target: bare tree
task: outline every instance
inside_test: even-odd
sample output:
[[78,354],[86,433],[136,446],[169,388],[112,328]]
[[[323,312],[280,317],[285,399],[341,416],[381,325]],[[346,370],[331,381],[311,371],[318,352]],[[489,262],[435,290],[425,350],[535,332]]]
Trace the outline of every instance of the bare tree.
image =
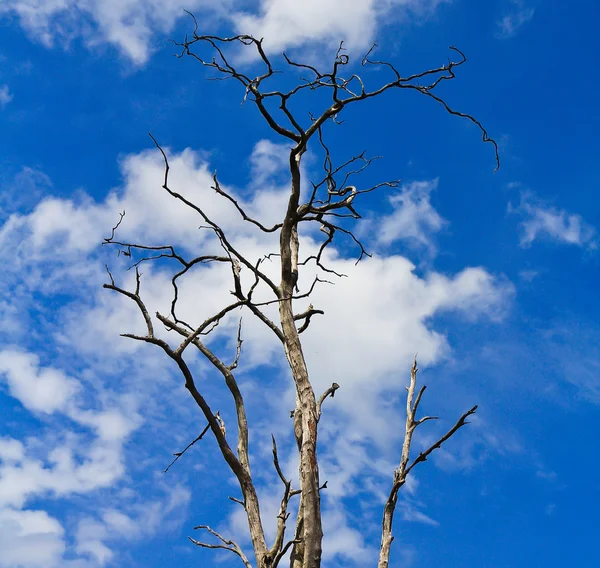
[[[146,325],[145,336],[126,333],[122,336],[159,346],[177,365],[187,388],[208,423],[204,431],[181,452],[175,454],[175,461],[210,430],[224,459],[238,481],[242,499],[231,498],[245,508],[255,559],[255,565],[236,543],[203,524],[195,528],[214,536],[212,543],[189,539],[199,547],[231,550],[246,567],[276,568],[289,551],[291,568],[320,568],[323,536],[317,444],[318,428],[324,402],[341,386],[334,382],[319,398],[315,395],[300,340],[314,316],[325,313],[312,305],[300,312],[294,307],[327,278],[341,277],[324,262],[324,252],[337,235],[349,239],[357,248],[359,261],[370,254],[348,226],[348,221],[360,218],[356,205],[364,195],[381,188],[398,186],[399,180],[385,181],[369,187],[348,184],[374,161],[362,152],[335,166],[323,132],[326,126],[337,121],[347,107],[397,89],[413,90],[441,105],[449,113],[472,122],[480,131],[483,141],[492,144],[498,168],[498,148],[479,121],[470,115],[453,109],[435,91],[442,82],[455,78],[455,70],[467,60],[458,48],[450,48],[456,58],[441,66],[404,77],[392,63],[374,59],[375,44],[360,61],[362,68],[376,68],[388,73],[389,81],[370,88],[359,75],[351,71],[350,59],[341,43],[329,71],[295,61],[283,53],[284,67],[304,75],[292,89],[279,91],[269,86],[275,81],[276,69],[259,40],[246,34],[227,38],[199,34],[197,23],[191,37],[178,44],[181,57],[189,56],[217,74],[216,78],[233,80],[243,87],[243,101],[251,101],[275,134],[291,143],[289,154],[289,197],[280,222],[268,227],[250,214],[235,197],[222,188],[215,174],[212,189],[233,206],[242,219],[259,231],[279,235],[279,249],[268,256],[280,262],[280,278],[276,282],[263,269],[265,258],[250,258],[237,248],[219,224],[207,215],[201,204],[194,203],[169,185],[169,159],[157,140],[152,138],[164,161],[164,191],[196,213],[203,225],[214,234],[219,251],[186,259],[173,245],[151,246],[118,240],[116,235],[124,213],[105,244],[116,245],[122,253],[135,257],[136,285],[134,292],[118,286],[110,272],[106,287],[136,302]],[[234,373],[239,361],[242,343],[241,322],[238,330],[235,360],[229,365],[207,346],[206,339],[227,315],[242,308],[249,311],[276,336],[288,360],[297,396],[292,423],[299,456],[298,488],[294,488],[281,470],[275,438],[273,442],[273,464],[283,487],[274,542],[267,543],[261,517],[259,500],[250,467],[248,424],[244,399]],[[476,406],[464,413],[455,425],[429,448],[410,461],[410,449],[416,427],[436,417],[428,416],[418,419],[416,415],[426,387],[416,388],[417,364],[415,359],[407,389],[406,428],[399,466],[393,473],[391,490],[383,512],[379,568],[388,567],[392,539],[392,524],[399,491],[412,470],[458,431],[476,411]],[[190,324],[177,314],[178,284],[192,267],[206,263],[222,263],[230,267],[233,300],[201,323]],[[236,407],[237,448],[231,447],[232,431],[227,437],[224,421],[198,387],[193,373],[184,356],[189,347],[197,349],[222,377]],[[166,258],[178,266],[172,277],[173,296],[170,313],[151,316],[140,293],[140,264]],[[303,201],[301,191],[301,160],[311,143],[323,156],[323,173]],[[302,259],[299,255],[299,225],[317,223],[325,237],[317,253]],[[261,75],[249,75],[232,61],[230,48],[251,49],[262,67]],[[319,114],[300,115],[291,110],[290,101],[308,94],[325,106]],[[182,337],[176,349],[154,334],[155,320]],[[306,291],[299,290],[298,271],[312,261],[318,273]],[[298,499],[295,523],[291,536],[286,534],[291,499]],[[268,301],[255,299],[259,289],[271,294]],[[278,318],[268,317],[268,305],[277,305]],[[242,274],[249,274],[252,284],[244,286]],[[208,58],[196,50],[208,49]]]

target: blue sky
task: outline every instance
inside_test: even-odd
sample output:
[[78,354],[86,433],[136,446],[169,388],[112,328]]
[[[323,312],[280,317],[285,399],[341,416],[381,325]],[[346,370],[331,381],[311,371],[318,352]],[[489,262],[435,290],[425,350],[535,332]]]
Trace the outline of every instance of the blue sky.
[[[216,169],[222,184],[267,222],[281,218],[286,191],[285,142],[275,136],[232,82],[206,82],[206,72],[192,59],[177,59],[169,38],[180,39],[191,27],[183,8],[196,12],[203,33],[252,33],[261,37],[281,69],[280,50],[322,65],[331,60],[340,39],[356,55],[377,40],[380,54],[408,73],[445,64],[450,44],[459,47],[469,59],[439,91],[453,107],[476,115],[499,144],[502,167],[494,174],[494,153],[475,127],[412,92],[399,92],[347,109],[344,123],[326,130],[335,160],[341,161],[358,152],[383,156],[359,183],[402,178],[403,183],[364,200],[356,230],[374,256],[354,266],[356,250],[340,239],[327,260],[350,277],[317,289],[312,303],[327,312],[302,336],[316,391],[335,381],[342,387],[326,406],[320,434],[321,477],[329,483],[323,499],[326,567],[372,566],[376,561],[382,507],[400,451],[405,388],[413,355],[419,353],[421,381],[429,386],[422,411],[444,418],[420,429],[415,449],[428,445],[473,403],[480,408],[472,424],[414,473],[398,504],[392,566],[493,567],[553,566],[565,560],[577,567],[596,567],[600,409],[600,301],[597,294],[600,236],[597,80],[599,4],[592,0],[400,0],[258,1],[0,0],[0,287],[0,568],[231,566],[235,559],[195,548],[186,538],[197,524],[209,524],[250,551],[244,518],[227,496],[239,496],[212,440],[201,441],[165,475],[171,455],[193,440],[205,424],[163,353],[118,336],[141,328],[135,307],[103,288],[107,263],[120,284],[132,286],[127,260],[99,244],[126,209],[120,236],[143,242],[172,243],[191,255],[212,245],[196,218],[162,193],[162,163],[147,134],[150,130],[170,155],[173,187],[204,204],[251,257],[261,256],[273,243],[243,224],[209,186]],[[270,461],[270,433],[276,433],[284,470],[292,477],[297,465],[289,415],[294,397],[284,358],[267,331],[246,315],[239,380],[249,407],[253,466],[268,532],[274,529],[281,489]],[[211,267],[193,274],[182,292],[182,311],[200,321],[228,298],[228,274]],[[153,311],[169,309],[169,265],[145,266],[141,289]],[[221,384],[200,357],[189,355],[203,391],[228,422],[233,410]],[[237,319],[223,321],[210,345],[226,359],[233,357]],[[313,148],[304,161],[307,179],[319,176],[319,149]],[[312,251],[318,235],[306,233],[303,250]],[[364,74],[376,84],[380,73]]]

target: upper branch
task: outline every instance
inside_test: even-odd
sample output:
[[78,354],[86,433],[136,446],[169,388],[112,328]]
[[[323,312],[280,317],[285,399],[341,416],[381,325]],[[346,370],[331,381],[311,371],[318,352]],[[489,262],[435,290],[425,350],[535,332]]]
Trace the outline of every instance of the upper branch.
[[[449,59],[447,64],[418,73],[403,77],[394,65],[385,61],[377,61],[368,59],[376,47],[375,43],[363,58],[361,63],[363,67],[370,65],[375,66],[386,67],[392,72],[393,80],[369,92],[361,81],[361,92],[356,94],[350,93],[348,97],[341,99],[337,97],[338,87],[333,86],[333,105],[320,116],[307,131],[306,136],[310,137],[324,122],[341,111],[346,105],[363,100],[376,97],[393,88],[408,89],[414,90],[431,98],[442,105],[448,113],[469,120],[478,127],[482,134],[482,141],[493,145],[497,170],[500,165],[498,146],[495,140],[491,139],[486,130],[479,121],[469,114],[456,111],[443,99],[432,92],[442,81],[455,79],[454,69],[466,63],[467,59],[464,53],[454,46],[449,48],[460,56],[456,62]],[[421,85],[418,80],[433,77],[429,84]],[[342,90],[349,91],[342,85]]]
[[278,288],[273,281],[248,260],[230,243],[221,227],[209,218],[207,214],[199,207],[180,194],[174,191],[169,187],[168,182],[170,167],[166,154],[155,138],[149,134],[155,145],[162,155],[165,166],[163,188],[173,197],[181,201],[187,206],[198,213],[203,220],[215,233],[219,239],[222,245],[228,252],[234,256],[252,272],[270,287],[273,292],[278,293]]
[[[248,35],[239,35],[227,38],[197,34],[197,22],[192,38],[176,44],[182,48],[181,57],[185,54],[197,59],[204,66],[215,70],[225,78],[233,78],[245,87],[244,101],[250,95],[270,127],[277,133],[295,142],[297,151],[304,151],[307,143],[325,122],[336,117],[348,104],[376,97],[393,88],[411,89],[431,98],[440,104],[451,114],[471,121],[481,132],[483,142],[493,144],[497,170],[500,163],[497,143],[490,137],[481,123],[470,114],[456,111],[442,98],[432,92],[443,82],[455,78],[455,70],[467,61],[465,54],[454,46],[449,47],[459,58],[453,62],[450,58],[446,64],[404,77],[391,62],[370,59],[377,45],[373,44],[361,61],[363,67],[372,66],[386,68],[391,72],[392,80],[369,91],[361,77],[354,73],[345,78],[341,73],[351,62],[341,42],[336,53],[330,71],[324,72],[310,65],[293,61],[284,53],[284,60],[289,66],[308,71],[313,77],[303,79],[300,84],[288,91],[262,91],[262,83],[272,77],[276,72],[262,45],[262,41]],[[289,100],[305,89],[311,90],[330,89],[332,104],[321,113],[308,127],[304,128],[288,107]],[[240,71],[228,60],[220,46],[230,44],[237,44],[254,47],[264,66],[264,72],[252,79]],[[279,107],[290,124],[292,129],[286,127],[279,123],[265,105],[265,101],[271,98],[279,98]],[[217,55],[210,60],[205,60],[190,49],[196,43],[209,44]],[[421,85],[422,80],[429,80],[427,84]]]
[[141,276],[137,267],[135,268],[136,280],[136,289],[133,293],[116,286],[112,274],[106,265],[106,270],[112,283],[103,285],[103,288],[109,289],[117,292],[129,298],[135,302],[143,316],[147,329],[147,338],[154,338],[154,332],[152,320],[146,307],[139,294],[140,288],[140,278]]
[[243,208],[239,205],[238,201],[229,194],[222,189],[217,179],[216,172],[213,176],[214,185],[212,188],[220,195],[224,197],[232,203],[236,208],[244,220],[255,225],[260,228],[263,232],[270,233],[274,232],[282,226],[282,224],[278,223],[269,228],[266,227],[258,221],[251,217],[247,215]]
[[[220,73],[226,78],[233,78],[242,84],[245,88],[244,101],[250,96],[269,125],[275,132],[297,143],[301,141],[303,134],[302,130],[292,117],[292,124],[296,132],[278,123],[265,105],[265,97],[260,89],[261,83],[275,73],[271,63],[262,46],[262,41],[248,35],[240,35],[224,38],[215,36],[198,34],[196,28],[191,39],[185,38],[183,42],[175,44],[182,48],[181,56],[188,55],[199,61],[203,66],[214,69]],[[248,77],[231,64],[221,48],[221,44],[231,44],[236,43],[246,46],[253,45],[265,68],[264,73],[253,78]],[[207,44],[216,52],[216,56],[208,61],[199,56],[191,49],[197,43]],[[289,119],[290,114],[286,107],[286,97],[281,102],[281,110],[287,111]]]

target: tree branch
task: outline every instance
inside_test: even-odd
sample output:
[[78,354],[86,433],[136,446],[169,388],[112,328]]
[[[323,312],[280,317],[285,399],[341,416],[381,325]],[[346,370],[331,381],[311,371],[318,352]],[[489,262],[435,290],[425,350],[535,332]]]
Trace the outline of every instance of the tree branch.
[[156,147],[162,155],[165,167],[164,180],[162,187],[173,197],[198,213],[206,224],[215,232],[225,249],[234,256],[252,272],[270,287],[272,291],[277,294],[278,288],[269,278],[251,263],[231,245],[221,227],[211,220],[202,209],[178,193],[169,188],[168,179],[170,168],[166,154],[155,138],[150,133],[149,135]]
[[214,185],[212,188],[215,192],[224,197],[232,203],[238,211],[244,220],[258,227],[262,231],[266,233],[271,233],[282,227],[282,223],[278,223],[269,228],[266,227],[258,221],[247,215],[236,199],[222,189],[217,179],[216,172],[213,176],[213,181]]
[[310,323],[312,316],[317,314],[324,315],[324,311],[322,310],[314,309],[311,303],[308,308],[305,312],[298,314],[294,315],[294,321],[304,320],[303,324],[298,328],[298,335],[305,331],[308,327]]
[[182,457],[184,453],[204,437],[204,436],[209,429],[211,424],[207,424],[198,437],[196,438],[190,443],[180,452],[174,453],[175,458],[172,461],[162,473],[167,473],[170,468]]
[[[262,562],[267,552],[267,548],[261,519],[258,499],[251,475],[248,451],[248,428],[243,399],[231,370],[196,338],[192,341],[202,353],[222,374],[234,400],[238,425],[238,457],[233,453],[226,439],[222,419],[213,413],[209,405],[197,388],[191,371],[178,350],[173,350],[165,341],[154,337],[148,310],[139,296],[139,275],[136,279],[136,292],[132,293],[117,287],[109,271],[111,283],[103,286],[118,292],[135,301],[147,322],[148,335],[142,336],[131,334],[121,334],[126,337],[160,346],[170,358],[175,361],[184,377],[186,387],[205,416],[216,439],[223,457],[238,480],[244,499],[246,513],[255,553],[258,561]],[[159,320],[185,337],[192,335],[186,329],[157,314]]]
[[238,544],[232,540],[226,539],[207,525],[201,525],[194,527],[194,530],[205,530],[218,539],[223,544],[215,544],[205,543],[189,537],[188,538],[192,543],[200,547],[210,549],[223,549],[232,552],[238,556],[246,567],[247,568],[252,568],[252,565]]
[[276,471],[284,486],[284,493],[282,497],[279,511],[277,517],[277,525],[276,534],[273,545],[269,551],[269,558],[273,559],[273,566],[276,566],[276,560],[284,547],[284,542],[286,527],[286,523],[289,516],[287,509],[291,493],[291,481],[285,477],[281,469],[279,462],[275,438],[272,434],[272,445],[273,461]]
[[417,379],[417,361],[416,356],[411,371],[410,383],[407,389],[406,414],[406,421],[405,434],[399,466],[394,472],[392,487],[384,508],[382,523],[382,535],[378,568],[388,568],[391,545],[393,538],[392,531],[393,519],[399,491],[406,481],[408,475],[417,464],[426,461],[428,456],[436,449],[440,448],[442,444],[450,438],[462,427],[468,423],[466,419],[477,411],[477,405],[463,414],[452,428],[425,451],[421,453],[409,466],[409,462],[412,439],[415,429],[425,421],[437,419],[436,417],[428,416],[416,421],[416,412],[426,387],[421,388],[417,395],[416,400],[414,398]]
[[320,420],[321,415],[322,411],[322,405],[326,398],[330,396],[332,399],[335,395],[335,393],[340,387],[340,385],[334,382],[326,391],[322,394],[317,403],[317,420]]

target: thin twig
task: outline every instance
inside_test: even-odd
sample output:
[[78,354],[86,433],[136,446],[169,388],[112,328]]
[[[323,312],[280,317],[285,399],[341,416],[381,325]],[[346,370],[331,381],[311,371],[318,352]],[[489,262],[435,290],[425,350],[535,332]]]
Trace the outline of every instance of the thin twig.
[[202,439],[211,426],[208,423],[197,438],[196,438],[190,443],[180,452],[174,453],[175,458],[172,461],[162,473],[167,473],[170,468],[183,456],[183,454],[195,444]]

